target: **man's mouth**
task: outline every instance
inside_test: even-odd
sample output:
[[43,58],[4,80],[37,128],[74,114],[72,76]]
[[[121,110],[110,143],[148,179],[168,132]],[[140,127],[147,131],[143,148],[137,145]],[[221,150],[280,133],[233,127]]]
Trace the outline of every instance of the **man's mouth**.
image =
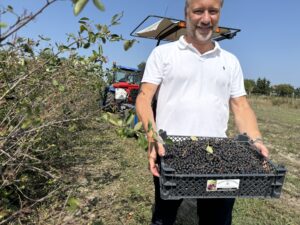
[[201,26],[196,26],[196,29],[200,31],[201,32],[205,32],[206,33],[211,31],[212,29],[212,27],[210,26],[205,26],[207,27]]

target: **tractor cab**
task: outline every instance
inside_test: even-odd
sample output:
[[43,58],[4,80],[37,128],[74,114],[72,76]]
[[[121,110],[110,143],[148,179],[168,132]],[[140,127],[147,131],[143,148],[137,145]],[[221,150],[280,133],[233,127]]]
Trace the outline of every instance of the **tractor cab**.
[[140,84],[141,80],[141,71],[137,69],[123,66],[115,66],[114,69],[113,77],[112,81],[113,85],[115,83],[127,83],[136,84]]

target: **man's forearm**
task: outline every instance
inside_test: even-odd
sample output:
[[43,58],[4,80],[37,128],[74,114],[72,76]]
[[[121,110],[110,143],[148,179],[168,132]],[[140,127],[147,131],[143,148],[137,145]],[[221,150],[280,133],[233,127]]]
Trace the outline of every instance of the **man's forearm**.
[[254,112],[250,106],[246,99],[242,99],[242,101],[233,101],[231,105],[231,106],[234,116],[235,123],[237,128],[240,133],[247,133],[248,136],[253,140],[262,137],[260,132],[258,126],[257,120]]
[[143,126],[147,134],[147,136],[148,140],[152,140],[153,134],[152,130],[148,131],[149,122],[151,122],[153,130],[156,130],[156,126],[155,122],[154,117],[152,106],[152,99],[150,99],[148,95],[141,90],[137,98],[136,103],[136,112],[139,119],[143,124]]
[[250,107],[249,109],[245,109],[238,113],[239,114],[241,114],[235,117],[235,123],[239,132],[242,133],[247,133],[248,136],[253,140],[259,138],[261,138],[261,134],[259,130],[256,117],[252,109]]

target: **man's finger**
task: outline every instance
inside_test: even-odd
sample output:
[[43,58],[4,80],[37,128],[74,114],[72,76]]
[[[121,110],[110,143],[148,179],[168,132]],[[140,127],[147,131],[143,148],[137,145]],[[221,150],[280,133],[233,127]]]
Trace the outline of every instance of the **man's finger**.
[[162,144],[158,143],[157,146],[158,150],[157,151],[159,156],[161,156],[161,157],[165,155],[165,150]]
[[269,155],[268,150],[264,149],[261,149],[261,152],[264,157],[268,158]]
[[269,152],[267,148],[264,144],[260,143],[256,143],[254,144],[256,147],[261,153],[264,157],[268,158],[269,156]]
[[154,176],[158,177],[160,176],[158,170],[157,163],[156,165],[155,159],[150,156],[149,159],[149,167],[150,171]]

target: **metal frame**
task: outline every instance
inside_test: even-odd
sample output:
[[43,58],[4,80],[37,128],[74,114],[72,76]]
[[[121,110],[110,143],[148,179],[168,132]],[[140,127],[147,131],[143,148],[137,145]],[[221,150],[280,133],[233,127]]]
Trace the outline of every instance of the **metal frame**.
[[[136,31],[150,18],[168,19],[171,20],[178,22],[185,22],[182,20],[180,20],[172,18],[154,15],[149,15],[130,33],[131,36],[136,37],[142,38],[153,39],[157,40],[157,45],[159,45],[161,40],[165,40],[166,37],[174,32],[178,31],[178,30],[183,28],[179,26],[177,26],[173,27],[170,29],[171,26],[173,26],[173,24],[169,26],[167,27],[162,31],[155,37],[143,37],[136,35]],[[227,27],[218,27],[220,28],[227,29],[230,31],[229,32],[221,34],[212,40],[219,41],[226,39],[231,39],[236,36],[237,33],[241,31],[240,29]]]

